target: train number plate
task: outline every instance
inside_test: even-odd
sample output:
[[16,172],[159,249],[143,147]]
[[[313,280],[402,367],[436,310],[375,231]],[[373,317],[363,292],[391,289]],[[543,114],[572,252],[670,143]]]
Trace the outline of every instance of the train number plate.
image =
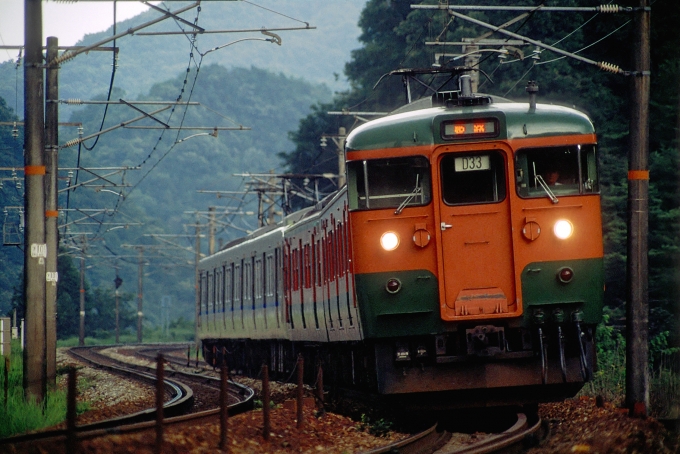
[[455,171],[459,172],[485,170],[490,170],[490,159],[489,155],[477,155],[473,156],[469,156],[459,157],[455,158]]

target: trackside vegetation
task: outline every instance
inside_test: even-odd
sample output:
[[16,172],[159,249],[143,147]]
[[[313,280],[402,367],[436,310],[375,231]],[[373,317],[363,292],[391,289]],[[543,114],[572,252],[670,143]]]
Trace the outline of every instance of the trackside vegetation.
[[23,366],[21,345],[18,341],[13,341],[8,373],[6,373],[6,361],[0,361],[0,399],[1,403],[0,408],[0,438],[53,426],[65,420],[66,412],[66,391],[49,390],[44,405],[31,400],[25,400],[23,386]]

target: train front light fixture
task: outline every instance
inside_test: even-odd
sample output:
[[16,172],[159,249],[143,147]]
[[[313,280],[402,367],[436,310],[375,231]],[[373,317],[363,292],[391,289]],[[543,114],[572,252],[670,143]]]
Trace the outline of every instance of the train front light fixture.
[[387,231],[381,236],[380,240],[380,244],[382,248],[386,251],[393,251],[398,247],[400,242],[399,237],[396,233],[391,231]]
[[569,238],[573,235],[574,229],[573,225],[570,221],[563,219],[557,221],[554,225],[553,231],[556,237],[560,239],[565,240]]

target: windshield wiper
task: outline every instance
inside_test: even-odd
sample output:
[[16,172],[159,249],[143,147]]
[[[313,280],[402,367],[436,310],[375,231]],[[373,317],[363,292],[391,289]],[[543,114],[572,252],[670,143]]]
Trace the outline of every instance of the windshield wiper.
[[549,187],[541,175],[536,175],[535,177],[535,181],[537,181],[546,193],[552,202],[552,203],[557,204],[559,201],[552,191],[551,191]]
[[422,189],[419,184],[419,174],[416,177],[416,184],[413,190],[405,199],[394,212],[395,215],[399,215],[408,204],[418,195],[422,193]]

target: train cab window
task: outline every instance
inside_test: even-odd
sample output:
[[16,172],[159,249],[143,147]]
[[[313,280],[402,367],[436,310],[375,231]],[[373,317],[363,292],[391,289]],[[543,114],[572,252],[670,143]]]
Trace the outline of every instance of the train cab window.
[[422,156],[410,156],[406,157],[355,161],[347,163],[348,180],[349,206],[351,210],[364,209],[374,209],[395,208],[395,214],[399,214],[405,207],[427,205],[431,198],[431,190],[429,160]]
[[443,157],[440,164],[441,172],[442,197],[444,202],[450,205],[455,205],[499,202],[506,198],[505,162],[504,158],[500,153],[487,151],[473,154],[448,154]]
[[516,175],[517,191],[520,196],[525,198],[542,197],[547,197],[556,203],[558,196],[564,196],[594,193],[599,193],[599,188],[596,149],[594,145],[576,145],[568,146],[525,149],[518,151],[516,161]]

